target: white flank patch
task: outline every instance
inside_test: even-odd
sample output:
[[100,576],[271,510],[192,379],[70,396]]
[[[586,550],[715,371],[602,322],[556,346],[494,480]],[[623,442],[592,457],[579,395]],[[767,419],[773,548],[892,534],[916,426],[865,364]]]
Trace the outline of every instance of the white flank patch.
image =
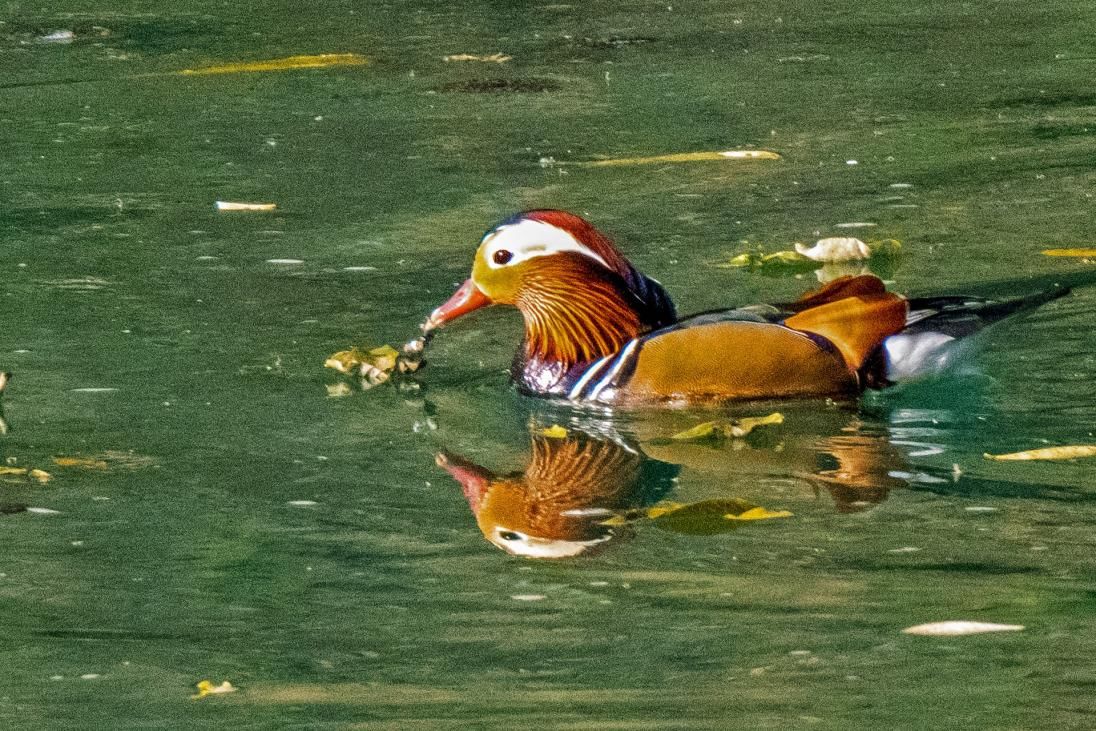
[[[500,226],[486,236],[482,241],[483,259],[491,269],[499,269],[505,266],[512,266],[533,258],[565,252],[577,252],[597,261],[603,266],[610,268],[605,260],[566,231],[550,224],[530,219],[526,219],[514,224]],[[494,254],[501,250],[509,251],[513,256],[504,264],[495,263]]]
[[926,636],[957,636],[995,632],[1021,631],[1026,628],[1021,625],[1001,624],[971,621],[953,620],[918,625],[904,629],[902,633]]

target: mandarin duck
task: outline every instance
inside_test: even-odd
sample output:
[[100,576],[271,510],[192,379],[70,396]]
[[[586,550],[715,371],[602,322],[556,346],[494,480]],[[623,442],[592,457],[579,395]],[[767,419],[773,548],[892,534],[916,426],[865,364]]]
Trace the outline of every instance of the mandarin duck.
[[662,284],[638,271],[610,240],[582,217],[560,210],[528,210],[502,222],[485,234],[475,255],[470,278],[446,302],[433,311],[423,328],[427,333],[487,304],[515,305],[524,318],[524,337],[510,370],[518,389],[533,395],[568,399],[573,402],[626,406],[712,404],[745,399],[805,397],[853,397],[868,387],[879,387],[940,370],[952,358],[954,342],[1002,318],[1066,294],[1069,288],[1057,287],[1025,297],[999,300],[959,296],[908,299],[887,291],[882,281],[873,275],[842,276],[790,303],[741,307],[680,318]]

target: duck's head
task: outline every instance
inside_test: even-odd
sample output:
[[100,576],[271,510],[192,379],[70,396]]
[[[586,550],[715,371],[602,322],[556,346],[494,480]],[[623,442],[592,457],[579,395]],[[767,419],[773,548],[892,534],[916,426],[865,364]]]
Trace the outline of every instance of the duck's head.
[[449,300],[432,312],[425,329],[435,329],[473,311],[494,303],[518,307],[525,320],[525,357],[571,365],[593,360],[617,351],[624,343],[640,334],[677,321],[673,305],[660,284],[637,271],[607,237],[578,215],[558,210],[535,210],[521,213],[495,226],[485,234],[475,255],[471,276]]

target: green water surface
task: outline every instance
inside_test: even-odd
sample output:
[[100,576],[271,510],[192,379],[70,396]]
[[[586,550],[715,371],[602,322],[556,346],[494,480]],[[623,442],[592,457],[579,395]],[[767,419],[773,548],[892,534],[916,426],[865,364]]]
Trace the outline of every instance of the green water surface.
[[[812,273],[779,279],[714,265],[754,245],[774,251],[835,234],[902,241],[904,256],[890,275],[896,292],[966,292],[992,281],[1093,270],[1090,261],[1042,257],[1043,248],[1093,246],[1096,185],[1096,5],[1076,0],[1037,2],[479,2],[77,2],[0,5],[0,369],[16,373],[4,396],[0,454],[11,466],[47,469],[50,482],[0,476],[0,728],[1092,729],[1096,724],[1096,462],[989,463],[982,453],[1096,442],[1096,288],[1080,290],[987,337],[966,369],[935,382],[866,397],[862,404],[755,404],[734,414],[785,413],[785,425],[745,442],[656,452],[662,438],[714,414],[600,414],[539,405],[508,389],[505,371],[521,330],[514,312],[487,311],[440,333],[414,391],[388,385],[364,392],[321,366],[329,353],[357,344],[402,343],[465,276],[482,231],[518,209],[556,206],[588,216],[688,311],[792,297],[817,283]],[[588,554],[556,562],[512,557],[486,541],[459,485],[434,464],[441,450],[502,473],[526,471],[535,430],[556,423],[605,450],[636,447],[679,471],[673,484],[644,471],[617,506],[633,520]],[[733,497],[794,515],[701,537],[635,515],[660,498],[684,503]],[[334,52],[363,54],[367,66],[196,77],[170,72],[230,62]],[[781,160],[581,167],[574,162],[736,148],[773,149]],[[953,619],[1025,625],[1023,632],[944,638],[902,635],[909,625]],[[215,200],[277,202],[274,213],[216,213]],[[190,699],[201,679],[235,684],[236,694]],[[512,55],[507,63],[442,61],[456,53]],[[54,30],[73,30],[70,44],[39,41]],[[55,456],[93,460],[66,468]]]

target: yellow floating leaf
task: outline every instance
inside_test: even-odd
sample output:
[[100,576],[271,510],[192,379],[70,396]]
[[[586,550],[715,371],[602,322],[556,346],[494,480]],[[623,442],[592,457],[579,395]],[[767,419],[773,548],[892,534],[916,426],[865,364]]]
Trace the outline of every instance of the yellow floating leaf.
[[204,680],[197,683],[196,687],[198,692],[190,697],[193,699],[199,699],[208,695],[232,693],[238,690],[229,681],[225,681],[216,686],[209,680]]
[[567,429],[557,424],[554,424],[550,427],[540,430],[540,434],[546,437],[559,439],[566,438],[569,433]]
[[809,271],[817,268],[822,264],[796,251],[782,251],[766,254],[756,251],[741,253],[726,262],[715,266],[722,268],[749,268],[747,269]]
[[762,150],[731,150],[729,151],[705,151],[659,155],[643,157],[622,158],[590,161],[578,164],[591,167],[621,166],[662,163],[678,163],[735,160],[780,160],[780,155],[774,152]]
[[29,477],[39,482],[44,484],[52,479],[52,475],[44,470],[38,469],[31,469],[28,473]]
[[1096,445],[1070,445],[1064,446],[1051,447],[997,455],[985,453],[983,458],[999,461],[1052,460],[1063,460],[1092,457],[1096,457]]
[[7,475],[26,475],[29,471],[25,468],[21,468],[9,466],[0,466],[0,476]]
[[448,55],[443,57],[443,61],[448,62],[479,62],[504,63],[513,60],[511,56],[500,53],[496,53],[488,55],[479,55],[463,53]]
[[1062,257],[1096,258],[1096,248],[1064,248],[1060,249],[1053,249],[1043,250],[1041,253],[1047,256]]
[[213,75],[237,73],[266,72],[338,66],[355,66],[368,64],[367,58],[353,53],[335,53],[337,54],[296,55],[283,58],[259,61],[236,62],[193,69],[186,69],[174,72],[175,74],[191,76],[198,75]]
[[784,420],[784,416],[777,411],[769,415],[761,417],[748,417],[732,420],[718,420],[706,422],[671,436],[671,440],[696,442],[703,441],[712,441],[728,438],[742,438],[761,426],[781,424]]
[[674,532],[692,535],[711,535],[735,530],[740,523],[765,519],[790,517],[792,513],[785,511],[770,511],[743,500],[733,498],[709,500],[688,504],[662,503],[648,509],[647,515],[658,527]]
[[100,459],[77,457],[53,457],[54,464],[60,467],[73,468],[79,468],[100,470],[104,470],[108,469],[108,463]]
[[724,515],[725,519],[745,521],[771,519],[792,517],[792,513],[788,511],[773,511],[760,507],[756,507],[745,511],[737,515],[731,514]]
[[757,428],[762,426],[783,424],[784,418],[782,414],[777,411],[766,416],[758,417],[747,417],[735,420],[731,422],[731,436],[737,437],[741,437],[745,436]]
[[332,368],[344,373],[351,373],[357,370],[363,373],[370,368],[384,372],[391,371],[395,366],[400,353],[390,346],[384,345],[366,350],[358,348],[338,352],[329,357],[325,362],[325,367]]
[[699,424],[691,428],[673,435],[670,438],[674,440],[685,441],[697,441],[722,436],[723,432],[723,422],[717,421],[711,421]]

